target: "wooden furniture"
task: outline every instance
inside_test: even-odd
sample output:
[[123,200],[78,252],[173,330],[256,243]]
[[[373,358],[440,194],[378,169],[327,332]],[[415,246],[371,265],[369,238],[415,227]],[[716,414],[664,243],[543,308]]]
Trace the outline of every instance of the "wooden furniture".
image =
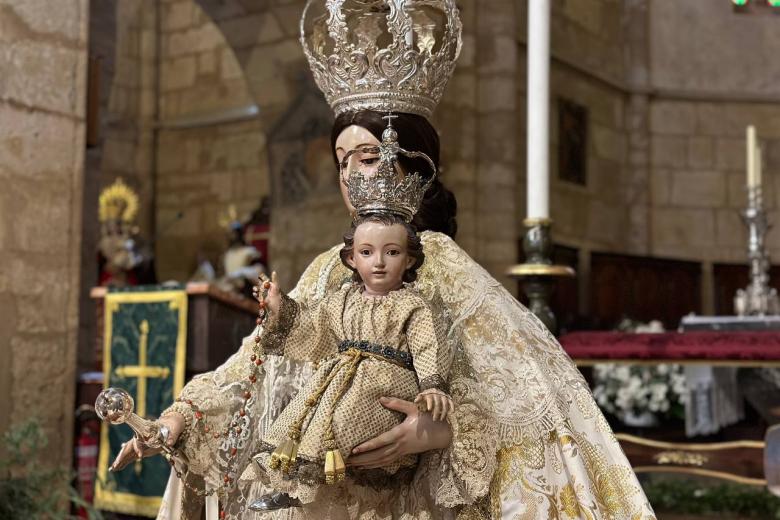
[[[780,367],[780,331],[707,331],[699,332],[649,334],[633,334],[610,332],[583,332],[568,334],[560,338],[562,346],[579,367],[588,367],[600,363],[644,365],[668,363],[687,365],[692,364],[749,367]],[[724,442],[701,443],[673,442],[622,433],[616,434],[636,473],[651,472],[680,473],[719,478],[749,485],[767,486],[764,457],[767,444],[762,438],[753,436],[753,438]]]
[[721,479],[749,485],[766,486],[767,482],[764,473],[764,441],[754,440],[746,440],[727,442],[701,443],[683,443],[665,442],[618,432],[617,437],[636,473],[680,473]]
[[[188,295],[187,356],[186,372],[188,379],[195,375],[217,368],[231,355],[237,351],[244,337],[248,336],[254,330],[257,310],[257,303],[242,296],[220,290],[207,283],[188,283],[185,288]],[[102,287],[92,288],[90,296],[97,301],[98,338],[96,338],[96,369],[101,371],[103,356],[103,303],[108,288]]]
[[701,267],[700,263],[656,258],[593,252],[590,259],[589,294],[589,313],[594,319],[593,325],[598,328],[612,328],[625,317],[640,321],[661,320],[667,329],[674,329],[682,317],[692,312],[701,313]]

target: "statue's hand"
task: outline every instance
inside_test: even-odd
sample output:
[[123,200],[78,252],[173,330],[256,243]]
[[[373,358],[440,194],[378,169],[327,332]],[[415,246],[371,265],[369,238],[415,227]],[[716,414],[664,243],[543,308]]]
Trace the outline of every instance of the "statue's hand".
[[109,467],[109,471],[114,472],[120,471],[133,462],[142,458],[152,456],[161,452],[161,450],[147,447],[139,438],[133,436],[129,441],[122,444],[122,448],[111,466]]
[[260,274],[260,283],[252,289],[254,296],[261,304],[264,304],[272,316],[278,315],[281,304],[282,293],[277,282],[277,275],[274,270],[269,280],[265,274]]
[[398,460],[405,455],[421,453],[426,451],[445,448],[449,446],[452,440],[452,433],[449,423],[445,421],[434,421],[431,413],[420,413],[416,404],[398,398],[381,398],[380,403],[386,408],[406,414],[406,418],[401,424],[382,434],[356,447],[346,462],[348,466],[358,466],[366,469],[384,467]]
[[[113,472],[119,471],[123,469],[131,463],[137,460],[159,454],[162,450],[159,448],[153,448],[146,445],[139,437],[134,437],[127,442],[122,444],[122,448],[113,463],[109,469]],[[174,446],[183,431],[186,424],[184,418],[178,414],[171,414],[160,418],[157,422],[159,425],[167,427],[169,432],[166,444],[170,447]]]

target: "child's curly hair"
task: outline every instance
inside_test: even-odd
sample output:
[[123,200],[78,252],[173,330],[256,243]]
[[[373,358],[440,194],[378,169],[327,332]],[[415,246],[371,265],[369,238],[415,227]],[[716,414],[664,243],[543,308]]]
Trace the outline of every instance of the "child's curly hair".
[[406,283],[414,282],[417,278],[417,270],[424,262],[425,257],[421,241],[416,229],[412,224],[407,223],[400,217],[396,215],[387,213],[373,213],[356,218],[353,222],[350,229],[344,236],[344,246],[340,251],[340,257],[343,264],[353,272],[353,281],[362,283],[362,279],[357,271],[347,263],[348,256],[353,253],[355,232],[358,226],[366,222],[374,222],[389,226],[396,224],[400,224],[405,227],[407,234],[407,252],[409,256],[415,259],[415,263],[404,273],[402,281]]

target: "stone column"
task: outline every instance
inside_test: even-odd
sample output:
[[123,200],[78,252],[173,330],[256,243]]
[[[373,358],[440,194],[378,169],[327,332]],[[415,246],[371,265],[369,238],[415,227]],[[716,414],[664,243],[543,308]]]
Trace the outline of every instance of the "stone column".
[[623,26],[627,39],[625,54],[625,68],[630,92],[626,110],[626,128],[628,135],[628,149],[626,169],[626,199],[629,205],[629,216],[628,251],[634,254],[644,255],[650,253],[649,213],[650,209],[650,149],[649,120],[650,102],[648,94],[650,69],[649,64],[648,11],[647,0],[627,0],[624,5],[623,18]]
[[476,260],[512,292],[516,292],[516,284],[504,275],[507,268],[517,262],[518,220],[516,194],[517,172],[517,56],[516,33],[517,15],[515,2],[511,0],[492,0],[488,9],[482,7],[481,3],[474,3],[476,26],[476,51],[475,55],[477,88],[476,167],[475,184]]
[[84,154],[88,0],[0,0],[0,151],[0,269],[0,396],[0,432],[35,416],[48,436],[49,444],[38,457],[45,465],[69,467],[72,450],[80,260]]

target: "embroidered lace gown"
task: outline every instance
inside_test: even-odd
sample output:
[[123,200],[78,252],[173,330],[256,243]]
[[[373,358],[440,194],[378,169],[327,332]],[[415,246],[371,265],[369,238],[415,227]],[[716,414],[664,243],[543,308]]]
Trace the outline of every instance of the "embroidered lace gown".
[[[175,403],[171,409],[188,417],[193,425],[179,444],[191,463],[186,486],[173,475],[157,520],[200,520],[204,501],[190,488],[215,489],[226,471],[236,476],[236,485],[228,491],[225,520],[487,520],[578,520],[655,520],[655,516],[619,444],[594,401],[587,384],[553,336],[538,320],[448,236],[426,230],[421,237],[426,258],[414,285],[435,312],[447,316],[447,338],[453,346],[454,358],[447,382],[456,410],[449,416],[453,437],[449,448],[421,453],[412,484],[402,482],[394,489],[378,489],[356,483],[347,475],[346,486],[320,486],[335,489],[330,499],[271,514],[248,512],[246,504],[272,490],[252,462],[266,430],[312,375],[312,364],[269,354],[264,363],[265,376],[253,384],[246,383],[255,350],[254,333],[246,339],[237,353],[217,370],[197,377],[185,386],[181,396],[197,404],[212,428],[224,428],[237,420],[243,427],[238,439],[216,442],[183,403]],[[340,263],[340,243],[311,262],[291,296],[309,306],[338,291],[352,274]],[[242,397],[248,389],[253,396],[247,405]]]
[[[422,389],[438,388],[446,392],[445,383],[451,362],[451,353],[444,336],[445,327],[435,318],[427,302],[413,289],[402,288],[380,297],[366,296],[359,285],[351,282],[314,305],[301,305],[284,296],[278,318],[265,331],[261,344],[266,353],[281,354],[318,363],[316,371],[268,430],[261,445],[263,453],[255,459],[266,471],[276,488],[295,494],[305,501],[311,501],[317,485],[323,482],[323,462],[328,448],[325,442],[330,430],[343,459],[347,460],[354,447],[391,429],[403,420],[403,414],[384,408],[378,401],[383,396],[412,401]],[[353,479],[379,487],[387,485],[390,479],[410,480],[417,456],[406,456],[392,466],[373,470],[348,470]],[[287,472],[269,469],[269,453],[289,439],[291,428],[301,431],[297,456],[298,462]]]

